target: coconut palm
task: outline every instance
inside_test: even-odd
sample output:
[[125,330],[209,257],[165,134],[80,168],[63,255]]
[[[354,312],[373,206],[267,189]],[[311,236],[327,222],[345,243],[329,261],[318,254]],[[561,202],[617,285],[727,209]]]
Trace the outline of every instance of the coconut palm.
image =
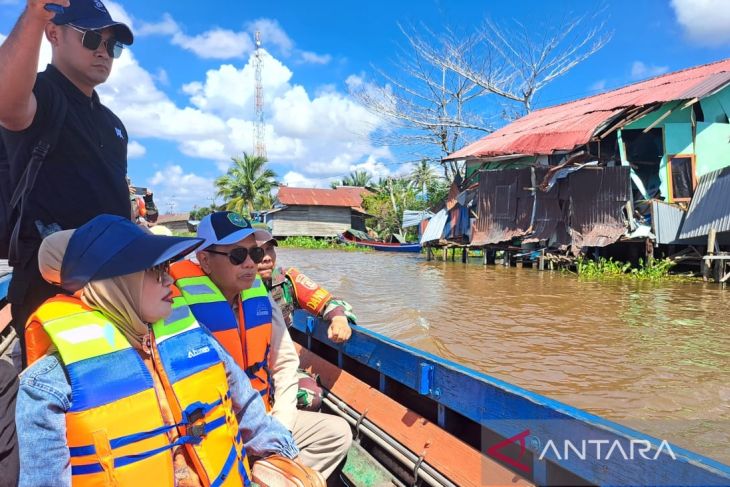
[[432,167],[426,159],[423,159],[415,166],[410,175],[413,186],[425,194],[427,188],[437,177]]
[[226,174],[219,177],[215,180],[215,185],[218,190],[217,196],[224,198],[226,209],[248,215],[255,209],[257,200],[261,203],[270,193],[272,188],[278,185],[275,172],[266,168],[267,159],[263,157],[250,155],[244,152],[243,157],[232,157],[233,164],[228,170]]
[[339,183],[335,181],[331,185],[332,188],[335,188],[339,186],[347,186],[366,187],[372,184],[372,177],[364,170],[350,172],[352,173],[345,177]]

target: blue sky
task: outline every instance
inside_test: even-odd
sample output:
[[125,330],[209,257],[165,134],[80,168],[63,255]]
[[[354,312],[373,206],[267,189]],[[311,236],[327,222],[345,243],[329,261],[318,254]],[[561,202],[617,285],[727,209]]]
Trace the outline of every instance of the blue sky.
[[[456,32],[474,30],[486,16],[501,24],[516,19],[537,33],[562,16],[604,8],[601,17],[614,37],[604,49],[546,88],[536,101],[538,108],[593,94],[662,73],[730,57],[730,5],[727,0],[607,0],[602,2],[578,1],[372,1],[366,2],[339,1],[211,2],[130,0],[106,3],[115,18],[129,22],[136,35],[135,42],[116,63],[111,78],[99,90],[102,100],[122,118],[130,135],[129,174],[135,184],[152,187],[162,211],[181,211],[209,203],[214,194],[212,180],[226,170],[231,156],[252,151],[253,69],[249,62],[253,47],[252,33],[260,30],[267,53],[263,74],[268,156],[279,179],[293,186],[324,186],[356,169],[368,170],[375,177],[408,172],[407,157],[399,147],[382,147],[371,134],[384,123],[348,96],[348,83],[379,81],[371,65],[393,73],[395,50],[404,42],[397,23],[429,26],[434,32],[449,24]],[[25,3],[19,0],[0,0],[0,42],[10,31]],[[46,45],[40,58],[44,66],[51,56]]]

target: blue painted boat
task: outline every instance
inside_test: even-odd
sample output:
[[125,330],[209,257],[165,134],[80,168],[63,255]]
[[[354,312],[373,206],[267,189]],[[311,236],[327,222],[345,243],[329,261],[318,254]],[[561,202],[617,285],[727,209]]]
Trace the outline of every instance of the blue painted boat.
[[358,246],[367,247],[377,251],[400,252],[421,252],[421,243],[380,242],[370,239],[362,232],[358,232],[350,230],[339,235],[339,239],[344,243],[353,244]]
[[[390,472],[406,472],[397,479],[407,485],[418,481],[428,485],[598,485],[730,486],[730,466],[659,439],[414,348],[359,326],[353,326],[353,336],[345,344],[335,345],[326,338],[326,327],[302,311],[296,311],[290,331],[299,349],[302,364],[322,376],[324,385],[333,393],[327,403],[332,412],[348,417],[353,427],[387,432],[398,449],[378,448],[374,441],[364,442],[377,452],[375,456],[400,465],[388,467]],[[419,444],[412,424],[433,426],[469,448],[461,448],[442,435],[439,440],[450,452],[440,452],[437,444]],[[391,414],[378,414],[376,393],[391,401]],[[351,381],[351,376],[364,383],[367,389],[339,385]],[[474,470],[473,456],[481,458],[481,466]],[[512,475],[505,482],[504,471]],[[467,479],[459,475],[469,471]]]
[[[319,375],[325,391],[324,411],[344,417],[351,425],[355,439],[341,474],[342,483],[349,486],[414,485],[446,486],[537,485],[597,485],[730,486],[730,466],[680,447],[422,351],[358,326],[353,326],[353,336],[346,344],[335,345],[326,338],[326,326],[299,309],[294,315],[291,331],[303,367]],[[0,276],[0,306],[4,305],[9,276]],[[0,337],[6,336],[4,319],[0,324]],[[6,306],[0,315],[8,315]]]

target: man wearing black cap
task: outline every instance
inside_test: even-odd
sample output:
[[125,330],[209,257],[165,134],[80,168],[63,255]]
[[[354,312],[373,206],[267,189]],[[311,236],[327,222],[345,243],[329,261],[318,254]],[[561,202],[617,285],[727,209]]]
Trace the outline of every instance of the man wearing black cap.
[[[52,126],[57,127],[58,140],[49,150],[23,200],[21,214],[14,224],[19,232],[18,238],[11,243],[9,259],[14,271],[8,294],[14,325],[23,346],[23,328],[30,313],[47,298],[62,291],[43,281],[38,271],[37,252],[42,238],[58,230],[76,228],[102,213],[130,217],[130,201],[125,177],[127,172],[127,132],[120,119],[100,103],[95,87],[105,82],[110,74],[114,59],[121,55],[123,46],[132,44],[133,36],[128,26],[113,20],[101,0],[53,0],[53,6],[42,0],[28,0],[24,11],[0,50],[0,136],[9,161],[11,189],[18,185],[41,138],[51,138]],[[44,72],[36,73],[43,34],[52,46],[52,61]],[[63,123],[58,124],[59,113],[63,115]]]

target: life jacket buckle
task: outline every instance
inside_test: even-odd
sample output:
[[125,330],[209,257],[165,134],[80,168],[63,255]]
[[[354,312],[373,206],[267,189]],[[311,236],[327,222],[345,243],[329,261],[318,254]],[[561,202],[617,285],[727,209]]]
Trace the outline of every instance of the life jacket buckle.
[[206,425],[203,421],[203,423],[190,425],[187,428],[187,434],[197,440],[196,444],[201,441],[206,434]]
[[202,408],[198,408],[187,414],[187,422],[190,423],[195,423],[200,420],[204,418],[205,414]]

